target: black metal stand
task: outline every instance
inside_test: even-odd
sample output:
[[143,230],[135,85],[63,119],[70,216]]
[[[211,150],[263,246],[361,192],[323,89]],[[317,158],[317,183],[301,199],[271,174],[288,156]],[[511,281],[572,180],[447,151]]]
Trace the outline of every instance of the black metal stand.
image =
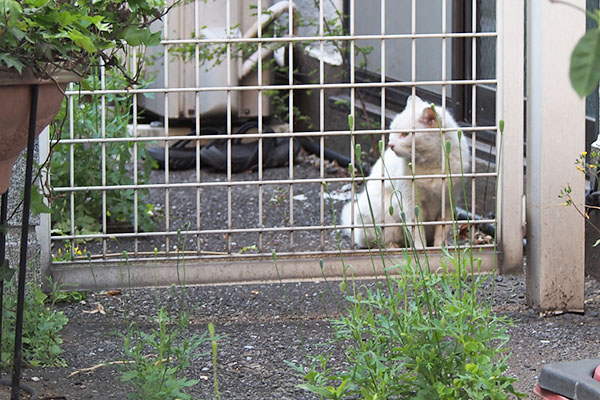
[[[13,361],[12,381],[11,400],[19,400],[21,388],[22,342],[23,312],[24,306],[28,240],[30,209],[31,192],[33,169],[33,154],[36,129],[37,108],[39,91],[39,85],[32,85],[30,112],[28,135],[23,207],[23,215],[21,223],[21,231],[20,254],[18,277],[17,300],[15,331],[15,345]],[[6,219],[6,214],[8,198],[7,193],[2,195],[2,201],[0,217],[0,226],[4,226]],[[0,265],[4,262],[5,256],[5,233],[4,229],[0,235]],[[0,281],[0,310],[1,310],[3,293],[3,281]],[[1,311],[0,312],[0,340],[1,338]]]
[[[4,268],[5,261],[6,238],[8,202],[8,189],[2,196],[0,208],[0,268]],[[0,347],[2,343],[2,333],[3,311],[3,303],[4,283],[4,279],[0,277]]]

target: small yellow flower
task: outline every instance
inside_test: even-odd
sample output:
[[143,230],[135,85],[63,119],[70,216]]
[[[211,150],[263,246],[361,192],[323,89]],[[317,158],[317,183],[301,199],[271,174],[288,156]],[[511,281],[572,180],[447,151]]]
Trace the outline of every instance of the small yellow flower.
[[597,168],[596,167],[596,165],[592,164],[590,164],[589,167],[593,169]]
[[579,171],[584,172],[586,171],[580,166],[578,164],[576,167]]
[[586,155],[587,157],[587,151],[585,151],[580,154],[585,157]]

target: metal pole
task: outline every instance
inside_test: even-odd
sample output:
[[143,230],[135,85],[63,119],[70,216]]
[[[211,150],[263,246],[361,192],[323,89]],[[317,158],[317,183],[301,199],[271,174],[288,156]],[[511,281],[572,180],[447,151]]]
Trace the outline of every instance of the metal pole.
[[17,308],[16,312],[15,343],[13,366],[12,383],[11,400],[18,400],[20,393],[21,365],[22,359],[22,332],[25,286],[27,258],[27,250],[29,223],[32,180],[33,164],[33,154],[36,129],[37,108],[39,89],[39,85],[32,85],[27,151],[26,170],[24,189],[23,214],[22,222],[20,252],[20,259],[18,279]]
[[[6,247],[7,223],[8,197],[8,190],[2,195],[2,199],[0,209],[0,268],[4,268]],[[2,345],[2,332],[3,310],[4,279],[0,278],[0,349]]]

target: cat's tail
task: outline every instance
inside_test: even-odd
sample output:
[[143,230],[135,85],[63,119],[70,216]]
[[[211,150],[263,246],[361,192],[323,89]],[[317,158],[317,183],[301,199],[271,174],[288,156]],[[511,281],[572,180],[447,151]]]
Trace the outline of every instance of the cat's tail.
[[[342,209],[341,218],[342,225],[348,226],[353,224],[355,228],[342,228],[342,234],[350,238],[352,237],[352,230],[354,234],[354,244],[361,248],[366,248],[369,238],[369,234],[372,230],[372,228],[365,228],[362,224],[371,224],[371,218],[360,213],[360,197],[353,202],[346,203]],[[353,214],[354,214],[354,218],[352,219]]]
[[[352,202],[347,202],[344,206],[341,213],[341,224],[344,225],[351,225],[352,217]],[[341,231],[344,236],[351,237],[351,229],[349,228],[343,228]],[[356,203],[355,201],[355,207],[353,208],[356,208]]]

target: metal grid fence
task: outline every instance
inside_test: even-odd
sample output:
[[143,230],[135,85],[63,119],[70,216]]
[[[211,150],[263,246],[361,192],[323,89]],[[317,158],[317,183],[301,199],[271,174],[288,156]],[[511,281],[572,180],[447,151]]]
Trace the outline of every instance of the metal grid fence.
[[[471,172],[464,174],[466,189],[460,204],[472,214],[458,222],[458,227],[469,223],[476,227],[497,226],[494,209],[498,170],[496,150],[499,115],[484,115],[479,101],[483,88],[499,97],[502,77],[478,78],[479,43],[494,44],[499,34],[495,31],[480,31],[479,0],[467,1],[472,13],[469,31],[460,31],[454,23],[459,1],[402,2],[410,11],[409,26],[395,26],[390,19],[392,4],[383,0],[378,3],[379,18],[368,32],[357,32],[356,21],[365,16],[372,2],[353,0],[346,2],[284,2],[273,5],[265,1],[244,2],[196,0],[176,15],[176,8],[163,18],[164,38],[160,46],[126,60],[125,67],[135,70],[141,57],[146,57],[146,76],[155,75],[155,79],[133,86],[120,82],[101,66],[93,85],[71,86],[67,94],[66,115],[61,137],[51,134],[49,141],[53,158],[62,153],[63,168],[50,167],[51,197],[63,202],[62,214],[54,213],[50,222],[50,273],[58,280],[76,282],[83,287],[116,285],[123,280],[123,266],[140,265],[140,277],[129,284],[152,284],[147,268],[161,271],[163,284],[174,279],[173,267],[184,263],[199,267],[186,278],[191,283],[268,279],[276,275],[258,269],[275,255],[290,279],[320,275],[318,259],[325,270],[342,254],[359,265],[371,250],[359,248],[340,232],[339,212],[358,191],[347,168],[327,160],[327,149],[331,146],[348,157],[357,170],[354,139],[363,144],[365,164],[375,161],[378,140],[387,140],[390,117],[401,110],[407,95],[429,96],[444,109],[464,108],[461,124],[471,149]],[[226,155],[222,172],[204,166],[200,151],[214,140],[222,140]],[[232,150],[243,144],[256,143],[257,167],[236,173]],[[178,157],[173,145],[183,138],[188,140],[185,152],[193,157],[192,169],[174,170],[169,162]],[[203,18],[219,9],[222,13],[221,35],[197,34],[205,29]],[[288,148],[285,165],[267,169],[266,160],[273,156],[273,142]],[[465,50],[466,76],[453,77],[451,65],[455,62],[459,41]],[[163,150],[165,169],[148,169],[149,146]],[[439,61],[438,76],[419,79],[419,63]],[[477,246],[488,265],[495,261],[495,244],[484,240]],[[370,68],[380,79],[368,81],[358,71],[369,70],[369,66],[359,65],[360,57],[378,65]],[[433,41],[440,53],[427,59],[419,50],[420,44]],[[441,7],[440,20],[423,22],[425,7]],[[389,76],[397,63],[403,63],[411,76]],[[258,129],[237,134],[241,123],[255,119]],[[319,150],[309,156],[298,139],[310,140]],[[201,113],[210,102],[221,102],[224,107],[220,112]],[[193,14],[193,24],[182,37],[182,18]],[[173,116],[173,103],[182,104],[187,95],[186,109]],[[360,56],[365,42],[377,50],[370,55]],[[468,104],[460,104],[455,100],[458,92],[467,93]],[[416,179],[447,179],[445,172]],[[348,113],[356,120],[354,133],[347,126]],[[312,111],[310,124],[303,117],[307,103]],[[308,78],[299,78],[302,68],[314,71]],[[430,225],[450,223],[444,214],[441,221],[424,222]],[[218,126],[218,133],[205,134],[207,126]],[[147,109],[152,102],[161,105],[151,113]],[[314,20],[302,17],[308,8]],[[398,48],[408,48],[407,54],[396,54]],[[343,64],[330,66],[336,56]],[[192,82],[180,77],[189,72]],[[218,271],[230,271],[219,278]],[[497,60],[486,60],[493,67]],[[307,264],[318,266],[307,271]],[[277,54],[280,64],[272,62]]]

